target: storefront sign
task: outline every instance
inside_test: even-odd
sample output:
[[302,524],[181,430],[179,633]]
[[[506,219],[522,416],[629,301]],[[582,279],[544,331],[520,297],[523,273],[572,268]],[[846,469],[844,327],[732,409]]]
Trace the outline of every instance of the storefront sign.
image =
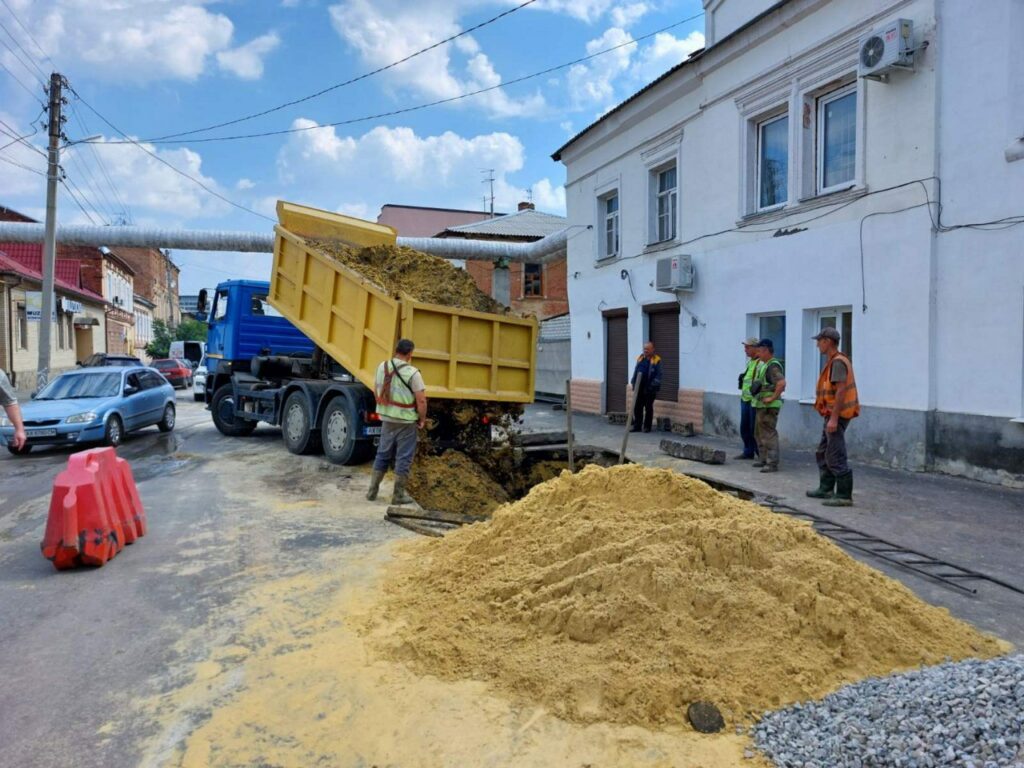
[[42,292],[26,292],[25,307],[27,320],[31,322],[40,322],[42,311]]
[[60,297],[59,304],[61,311],[74,314],[83,312],[83,306],[80,302],[63,297]]

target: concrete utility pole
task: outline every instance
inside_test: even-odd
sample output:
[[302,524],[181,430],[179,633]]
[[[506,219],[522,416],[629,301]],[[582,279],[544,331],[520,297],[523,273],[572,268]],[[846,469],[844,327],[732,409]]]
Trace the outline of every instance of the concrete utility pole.
[[47,384],[49,376],[52,331],[55,299],[54,284],[56,245],[57,188],[60,170],[59,164],[60,142],[62,135],[62,89],[65,78],[55,71],[50,77],[49,96],[49,138],[45,228],[42,255],[42,271],[43,277],[37,373],[37,390]]

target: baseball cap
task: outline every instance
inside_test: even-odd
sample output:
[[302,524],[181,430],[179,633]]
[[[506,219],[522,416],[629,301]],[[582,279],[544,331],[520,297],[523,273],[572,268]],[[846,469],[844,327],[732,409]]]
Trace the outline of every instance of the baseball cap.
[[815,341],[822,338],[830,339],[837,342],[841,340],[841,335],[834,327],[827,327],[823,329],[816,335],[812,337]]
[[756,337],[748,337],[741,343],[745,346],[751,346],[751,347],[759,345],[759,339]]
[[774,350],[774,344],[772,340],[767,338],[763,338],[758,341],[756,346],[769,349],[770,350]]

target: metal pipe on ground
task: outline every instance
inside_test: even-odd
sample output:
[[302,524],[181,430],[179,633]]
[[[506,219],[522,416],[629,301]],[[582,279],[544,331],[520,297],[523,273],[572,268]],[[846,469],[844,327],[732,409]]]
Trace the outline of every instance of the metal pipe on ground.
[[[273,251],[274,237],[272,233],[205,230],[190,230],[120,226],[62,225],[57,227],[56,239],[59,244],[101,247],[145,247],[183,250],[269,253]],[[528,243],[446,238],[398,237],[398,244],[452,260],[470,260],[520,262],[543,264],[565,257],[569,227]],[[0,222],[0,242],[42,243],[44,238],[43,223]]]

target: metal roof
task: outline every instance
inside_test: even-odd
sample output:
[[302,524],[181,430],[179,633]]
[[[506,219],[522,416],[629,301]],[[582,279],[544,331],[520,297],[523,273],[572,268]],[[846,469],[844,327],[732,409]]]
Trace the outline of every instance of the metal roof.
[[548,341],[569,340],[571,337],[571,326],[570,315],[567,313],[542,321],[540,324],[539,341]]
[[567,218],[530,209],[526,209],[515,213],[474,223],[447,228],[442,234],[506,236],[507,237],[527,237],[540,238],[566,228]]

